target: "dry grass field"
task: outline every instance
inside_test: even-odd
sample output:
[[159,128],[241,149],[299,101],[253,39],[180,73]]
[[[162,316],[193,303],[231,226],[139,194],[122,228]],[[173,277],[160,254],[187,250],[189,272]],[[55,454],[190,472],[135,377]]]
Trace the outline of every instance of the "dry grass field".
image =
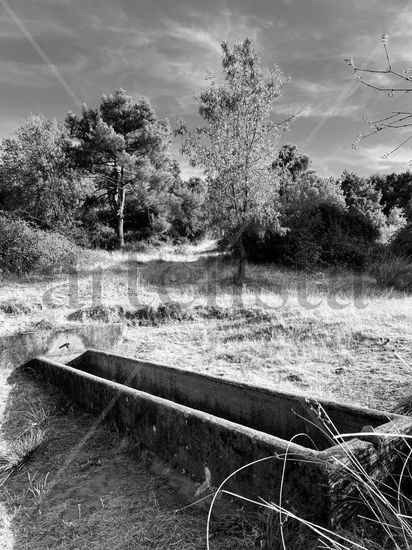
[[[124,322],[125,328],[123,340],[115,352],[243,381],[389,411],[402,397],[412,393],[411,375],[412,355],[412,296],[379,287],[371,277],[333,271],[305,274],[273,266],[248,265],[247,277],[242,287],[233,284],[234,263],[212,251],[212,242],[196,247],[166,247],[152,252],[132,253],[92,253],[80,263],[78,274],[23,280],[5,280],[0,283],[0,330],[2,334],[84,323]],[[3,547],[8,550],[49,549],[200,549],[205,548],[206,501],[176,513],[193,500],[194,484],[177,476],[151,458],[134,453],[133,444],[108,426],[93,427],[93,419],[75,408],[53,389],[42,387],[31,375],[2,369],[0,391],[5,462],[2,484]],[[251,548],[258,533],[258,526],[231,514],[222,514],[214,525],[213,549]],[[31,447],[39,447],[32,453],[24,453]],[[14,463],[13,474],[6,468]]]
[[389,289],[381,289],[371,277],[333,271],[307,274],[273,266],[249,265],[246,282],[241,289],[233,284],[234,265],[231,261],[208,252],[208,244],[184,249],[163,248],[153,253],[100,253],[88,258],[80,268],[79,275],[63,275],[50,280],[6,281],[0,286],[0,324],[3,334],[80,323],[125,322],[125,334],[119,352],[130,356],[170,363],[185,368],[245,380],[251,383],[304,392],[315,397],[330,397],[367,406],[388,409],[407,393],[412,361],[412,296]]

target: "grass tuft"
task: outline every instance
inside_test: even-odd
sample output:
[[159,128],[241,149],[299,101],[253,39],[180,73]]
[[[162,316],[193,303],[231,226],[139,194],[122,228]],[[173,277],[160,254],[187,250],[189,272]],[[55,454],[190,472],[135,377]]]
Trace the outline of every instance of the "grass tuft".
[[4,453],[0,457],[0,486],[2,486],[12,473],[19,469],[30,461],[36,451],[38,450],[46,443],[47,439],[46,431],[38,426],[32,426],[28,431],[16,439]]
[[388,287],[403,291],[412,291],[412,261],[406,257],[401,256],[397,256],[391,253],[387,253],[379,260],[378,260],[372,265],[371,272],[375,277],[378,284],[382,287]]

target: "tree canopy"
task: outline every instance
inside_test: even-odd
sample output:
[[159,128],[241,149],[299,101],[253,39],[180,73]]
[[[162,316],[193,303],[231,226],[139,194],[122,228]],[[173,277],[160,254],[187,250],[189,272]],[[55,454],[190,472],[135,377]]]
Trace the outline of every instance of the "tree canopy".
[[202,166],[208,182],[207,204],[210,226],[216,228],[230,241],[235,241],[239,251],[239,279],[243,279],[246,259],[242,239],[243,232],[252,224],[278,224],[278,187],[272,163],[278,152],[279,137],[288,129],[289,119],[279,122],[273,118],[274,104],[287,80],[276,65],[264,71],[261,58],[250,37],[231,46],[226,42],[222,42],[222,80],[212,76],[209,85],[197,98],[199,113],[205,123],[190,132],[182,122],[177,131],[182,137],[182,152],[188,156],[191,166]]
[[80,116],[70,112],[66,118],[66,124],[75,143],[72,149],[73,157],[76,165],[94,178],[95,184],[109,206],[116,221],[118,243],[120,247],[124,246],[124,211],[128,194],[137,197],[149,194],[154,187],[158,189],[172,174],[174,165],[168,151],[171,135],[170,127],[167,120],[159,120],[146,97],[136,101],[123,90],[119,89],[112,94],[103,95],[100,106],[95,109],[84,106]]
[[90,186],[81,177],[68,153],[69,137],[63,124],[55,120],[48,120],[41,116],[30,116],[24,124],[17,130],[15,138],[7,138],[2,141],[0,147],[0,201],[5,210],[17,212],[23,217],[47,228],[59,228],[72,224],[77,211],[91,190]]

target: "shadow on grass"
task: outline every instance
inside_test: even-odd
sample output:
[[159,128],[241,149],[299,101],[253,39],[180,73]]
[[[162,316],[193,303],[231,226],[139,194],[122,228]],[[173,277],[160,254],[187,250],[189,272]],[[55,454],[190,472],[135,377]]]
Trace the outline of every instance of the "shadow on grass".
[[[43,384],[33,372],[25,368],[17,368],[9,377],[10,388],[3,427],[3,438],[10,446],[29,429],[40,427],[46,432],[46,440],[2,482],[0,496],[7,508],[14,542],[13,550],[73,549],[82,548],[115,548],[119,550],[134,548],[163,550],[174,548],[185,550],[203,550],[205,546],[205,533],[208,499],[179,512],[194,500],[194,493],[197,486],[194,482],[174,472],[171,468],[140,450],[130,437],[107,424],[96,426],[94,418],[80,411],[55,388]],[[222,504],[217,518],[213,524],[214,549],[226,550],[251,548],[257,536],[256,517],[252,523],[247,522],[244,515],[229,513],[227,505]]]

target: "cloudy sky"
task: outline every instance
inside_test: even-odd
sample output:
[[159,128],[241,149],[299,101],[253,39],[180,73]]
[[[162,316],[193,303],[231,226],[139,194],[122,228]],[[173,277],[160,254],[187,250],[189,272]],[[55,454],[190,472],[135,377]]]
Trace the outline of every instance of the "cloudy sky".
[[[178,115],[195,122],[196,103],[193,98],[206,84],[205,76],[208,69],[219,72],[221,40],[236,41],[248,35],[255,39],[266,65],[277,63],[291,79],[277,105],[277,117],[299,111],[299,116],[284,141],[298,145],[312,160],[312,167],[322,175],[339,175],[345,167],[365,175],[374,172],[404,171],[409,168],[412,151],[407,145],[389,159],[381,158],[407,136],[407,131],[386,133],[364,141],[355,152],[351,146],[358,133],[367,131],[363,117],[377,118],[393,110],[406,110],[412,102],[412,94],[393,97],[366,88],[355,79],[343,59],[351,56],[368,66],[382,68],[386,64],[380,35],[387,32],[394,66],[401,69],[408,68],[412,49],[412,1],[402,0],[200,0],[30,0],[0,0],[0,137],[11,135],[30,112],[60,118],[69,110],[78,110],[77,102],[95,106],[101,95],[121,87],[134,96],[144,95],[150,99],[159,117],[168,117],[173,125]],[[189,169],[182,160],[183,173],[189,176]]]

